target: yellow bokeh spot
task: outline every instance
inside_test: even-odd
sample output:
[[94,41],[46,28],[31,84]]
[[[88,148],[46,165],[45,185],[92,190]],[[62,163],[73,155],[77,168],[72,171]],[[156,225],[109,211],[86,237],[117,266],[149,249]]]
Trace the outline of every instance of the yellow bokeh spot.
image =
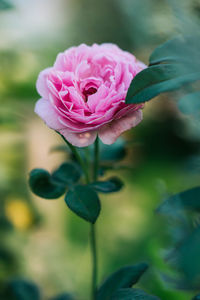
[[15,226],[19,229],[25,229],[29,227],[32,224],[33,218],[30,210],[26,203],[20,200],[17,199],[6,202],[5,211],[7,217],[13,224]]

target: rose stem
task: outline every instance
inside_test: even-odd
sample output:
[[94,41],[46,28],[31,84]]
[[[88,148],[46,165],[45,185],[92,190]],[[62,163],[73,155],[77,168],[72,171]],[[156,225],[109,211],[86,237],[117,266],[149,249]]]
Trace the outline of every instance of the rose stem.
[[[95,225],[91,223],[91,229],[90,238],[91,242],[92,262],[93,266],[92,267],[92,279],[91,296],[91,300],[95,300],[96,298],[97,277],[97,255],[96,242]],[[78,152],[76,148],[66,140],[64,136],[57,132],[63,139],[69,147],[72,152],[81,166],[85,175],[86,183],[90,183],[90,177],[89,179],[88,169]],[[98,138],[97,136],[94,146],[94,169],[93,180],[96,181],[98,177],[99,156],[99,143]]]
[[86,183],[88,184],[90,181],[88,170],[88,169],[80,155],[77,150],[75,146],[74,146],[65,139],[65,137],[58,132],[57,132],[63,139],[69,147],[70,149],[81,166],[85,176]]
[[[91,236],[90,234],[91,240],[91,244],[92,260],[93,264],[92,277],[92,282],[91,299],[94,300],[96,299],[97,278],[97,254],[96,239],[95,228],[95,224],[91,224]],[[96,181],[98,177],[99,159],[99,141],[98,136],[95,141],[94,148],[94,161],[93,168],[94,166],[93,173],[93,180]]]
[[93,177],[94,181],[96,181],[98,177],[99,161],[99,141],[98,136],[95,141],[94,148],[94,164]]
[[96,299],[96,295],[97,279],[97,255],[96,242],[95,225],[93,224],[91,224],[91,231],[90,235],[91,243],[92,261],[93,266],[92,269],[92,279],[91,296],[91,300],[95,300]]

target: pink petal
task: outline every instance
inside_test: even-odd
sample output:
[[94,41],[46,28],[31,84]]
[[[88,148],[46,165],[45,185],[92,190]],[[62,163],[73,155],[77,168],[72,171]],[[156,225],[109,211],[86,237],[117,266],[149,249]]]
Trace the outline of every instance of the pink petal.
[[45,98],[43,99],[48,99],[49,92],[47,84],[47,78],[49,74],[52,69],[53,68],[47,68],[41,72],[40,73],[37,80],[36,85],[37,90],[41,97]]
[[97,106],[108,94],[109,90],[106,86],[102,84],[99,88],[97,92],[96,93],[89,96],[88,99],[87,104],[92,112],[94,113],[96,110]]
[[59,121],[59,116],[54,109],[52,105],[49,101],[42,98],[36,102],[35,109],[35,113],[38,114],[39,117],[43,119],[43,120],[47,125],[49,127],[55,130],[57,130],[63,128],[63,126]]
[[133,127],[137,126],[142,120],[142,111],[140,110],[138,110],[121,118],[117,120],[115,120],[110,123],[105,125],[101,128],[100,129],[98,133],[99,137],[104,144],[113,144],[116,140],[124,131],[128,130]]
[[71,130],[66,129],[62,129],[58,131],[66,138],[67,142],[68,141],[73,145],[77,147],[84,147],[88,146],[93,143],[94,143],[95,139],[96,139],[97,133],[96,131],[92,131],[80,133],[76,133],[69,131]]

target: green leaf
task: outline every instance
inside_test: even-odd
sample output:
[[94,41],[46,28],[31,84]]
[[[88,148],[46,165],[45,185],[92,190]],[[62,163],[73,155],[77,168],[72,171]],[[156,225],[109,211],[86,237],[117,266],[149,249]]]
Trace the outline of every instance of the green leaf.
[[188,36],[180,36],[168,41],[155,49],[150,57],[150,66],[136,75],[129,88],[126,99],[126,103],[142,103],[151,99],[162,93],[176,90],[187,84],[200,80],[200,65],[199,61],[200,43],[199,35],[192,35]]
[[180,193],[173,195],[165,200],[162,204],[158,207],[157,212],[161,214],[169,214],[174,213],[179,210],[186,209],[186,210],[200,212],[200,187],[197,187],[190,189]]
[[110,162],[122,160],[125,156],[126,155],[126,151],[125,147],[126,145],[125,141],[122,138],[118,138],[116,142],[111,145],[106,145],[102,143],[100,143],[100,160],[103,161],[112,161]]
[[147,68],[142,71],[136,75],[131,84],[128,91],[126,99],[126,103],[133,103],[137,104],[145,102],[157,96],[162,93],[172,91],[178,89],[182,86],[186,84],[200,79],[200,72],[188,73],[187,70],[182,67],[178,64],[162,64],[158,65],[154,65]]
[[10,281],[6,284],[4,295],[5,299],[12,300],[39,300],[41,299],[40,294],[40,292],[37,286],[31,282],[30,282],[26,280],[19,279],[15,279]]
[[66,293],[62,294],[50,299],[51,300],[74,300],[74,298],[70,295],[71,294]]
[[199,60],[200,42],[200,36],[198,35],[193,35],[189,36],[178,36],[164,43],[155,49],[152,53],[149,60],[150,61],[150,65],[154,64],[170,62],[178,62],[186,64],[191,64],[189,65],[196,68],[198,64]]
[[180,283],[183,281],[185,285],[182,285],[184,289],[194,289],[196,290],[200,288],[199,278],[200,274],[200,260],[199,256],[200,250],[200,227],[198,227],[194,230],[185,238],[179,243],[176,246],[167,256],[166,260],[173,268],[173,269],[178,271],[181,276],[179,286],[181,287]]
[[198,295],[197,295],[191,300],[200,300],[200,294]]
[[123,187],[123,183],[119,178],[115,177],[111,177],[111,178],[105,181],[99,181],[91,183],[90,186],[98,192],[105,193],[110,193],[119,191]]
[[66,189],[62,186],[58,184],[53,181],[49,172],[43,169],[35,169],[30,172],[29,183],[30,186],[33,193],[35,193],[37,196],[48,199],[53,199],[58,198],[64,194]]
[[8,1],[4,0],[0,0],[0,10],[5,10],[13,8],[13,5]]
[[69,185],[76,183],[80,179],[81,175],[81,170],[77,164],[73,163],[63,163],[57,170],[52,173],[52,178],[56,183],[64,185],[64,186]]
[[97,300],[110,300],[113,293],[120,289],[124,288],[128,288],[138,282],[140,278],[147,269],[148,267],[149,266],[145,263],[140,263],[140,264],[129,266],[124,267],[120,269],[111,275],[104,281],[102,285],[99,289],[97,293]]
[[1,242],[0,249],[0,262],[2,273],[3,275],[4,273],[4,269],[6,272],[6,274],[8,274],[18,268],[18,260],[15,254],[15,252],[13,252],[13,249],[7,247],[2,243]]
[[150,295],[149,295],[143,291],[138,289],[134,289],[128,288],[126,289],[121,289],[116,292],[112,297],[111,300],[158,300],[160,299],[154,296]]
[[179,99],[178,103],[178,107],[181,112],[188,115],[192,115],[198,118],[200,118],[200,92],[198,91],[199,92],[194,92],[186,95]]
[[89,222],[94,223],[95,223],[99,215],[101,207],[100,206],[100,202],[97,194],[91,187],[87,186],[77,185],[78,186],[74,186],[74,188],[69,191],[65,197],[65,201],[69,208],[75,213],[82,218]]

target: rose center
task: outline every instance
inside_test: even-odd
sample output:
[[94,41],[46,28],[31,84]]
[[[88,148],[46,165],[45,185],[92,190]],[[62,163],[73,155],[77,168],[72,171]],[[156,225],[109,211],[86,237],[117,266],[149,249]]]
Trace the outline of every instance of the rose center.
[[89,96],[96,93],[97,92],[97,88],[93,87],[89,87],[88,90],[86,87],[83,91],[83,95],[85,96],[85,100],[87,103],[88,97]]

